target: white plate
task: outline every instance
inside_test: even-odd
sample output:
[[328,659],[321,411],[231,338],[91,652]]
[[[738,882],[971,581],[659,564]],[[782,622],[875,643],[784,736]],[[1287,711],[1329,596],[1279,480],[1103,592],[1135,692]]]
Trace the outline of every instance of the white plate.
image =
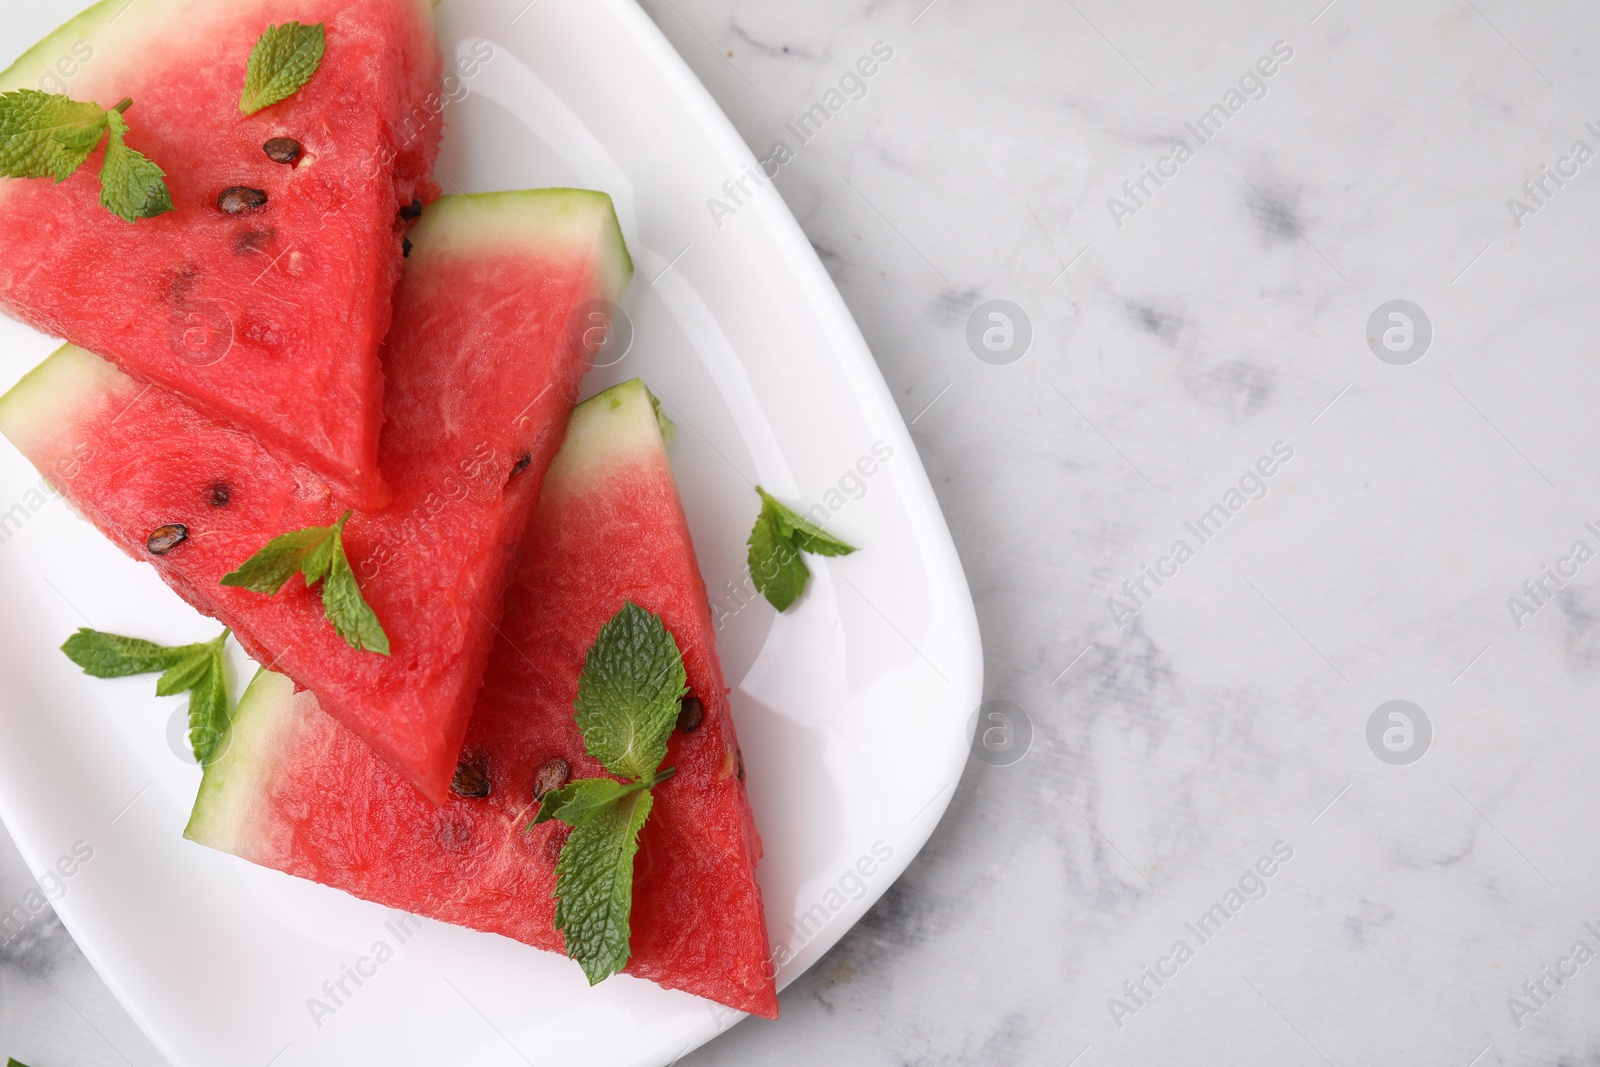
[[[632,0],[537,0],[511,20],[505,0],[451,0],[439,9],[447,59],[488,40],[495,52],[447,114],[451,128],[439,170],[449,192],[571,184],[606,189],[615,199],[639,270],[627,300],[637,337],[626,359],[586,381],[590,393],[633,374],[646,377],[680,428],[673,459],[712,597],[741,577],[757,482],[791,502],[839,504],[827,525],[864,550],[843,560],[810,559],[815,577],[804,601],[780,618],[762,600],[729,612],[720,640],[766,853],[760,872],[773,943],[792,954],[779,983],[791,981],[839,939],[903,871],[944,812],[965,762],[981,690],[981,655],[974,611],[953,546],[910,438],[859,332],[802,232],[770,184],[718,228],[705,201],[758,164],[695,77]],[[122,556],[60,502],[31,493],[39,477],[9,446],[0,444],[0,597],[0,814],[36,873],[89,848],[93,858],[51,881],[62,920],[123,1003],[173,1063],[192,1066],[351,1063],[664,1065],[737,1021],[741,1016],[625,976],[590,990],[575,964],[507,940],[430,922],[401,943],[393,912],[193,846],[180,838],[200,775],[174,755],[167,727],[184,700],[154,698],[152,679],[87,680],[55,648],[79,624],[172,642],[202,639],[214,631],[142,566]],[[41,0],[7,13],[2,63],[75,13],[82,0]],[[382,941],[397,953],[318,1026],[307,1001]],[[0,384],[9,385],[54,343],[8,322],[0,326]]]

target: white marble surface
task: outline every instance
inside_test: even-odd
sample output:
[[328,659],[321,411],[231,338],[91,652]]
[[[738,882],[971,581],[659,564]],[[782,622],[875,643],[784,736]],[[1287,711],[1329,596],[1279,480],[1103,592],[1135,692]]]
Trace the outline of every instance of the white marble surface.
[[[1600,961],[1575,962],[1575,942],[1600,953],[1599,862],[1593,847],[1600,753],[1600,562],[1514,620],[1506,602],[1583,542],[1600,552],[1600,404],[1593,242],[1600,237],[1600,162],[1589,163],[1516,222],[1506,200],[1584,141],[1599,152],[1598,12],[1575,1],[1289,2],[877,1],[645,0],[648,8],[762,157],[781,139],[795,152],[776,180],[856,315],[917,438],[968,569],[987,643],[988,695],[1024,708],[1033,746],[1019,762],[974,761],[929,848],[862,925],[785,994],[779,1023],[745,1022],[685,1064],[1335,1064],[1542,1065],[1600,1060]],[[43,922],[0,950],[0,1049],[39,1067],[159,1062],[57,926]],[[991,298],[1016,302],[1032,322],[1031,348],[1011,366],[980,362],[965,339],[971,311]],[[1420,362],[1390,366],[1367,347],[1368,316],[1397,297],[1424,308],[1435,336]],[[1420,705],[1434,730],[1426,756],[1405,767],[1382,762],[1367,743],[1368,717],[1391,698]],[[881,40],[894,54],[806,145],[786,129]],[[1293,52],[1205,145],[1186,129],[1281,40]],[[1187,528],[1278,443],[1292,454],[1204,545]],[[1118,627],[1107,604],[1182,539],[1194,553]],[[1120,187],[1170,155],[1177,136],[1194,152],[1162,186],[1127,198]],[[0,858],[0,894],[21,899],[27,872]],[[1204,941],[1188,927],[1219,902],[1228,919]],[[1279,842],[1272,874],[1247,874]]]

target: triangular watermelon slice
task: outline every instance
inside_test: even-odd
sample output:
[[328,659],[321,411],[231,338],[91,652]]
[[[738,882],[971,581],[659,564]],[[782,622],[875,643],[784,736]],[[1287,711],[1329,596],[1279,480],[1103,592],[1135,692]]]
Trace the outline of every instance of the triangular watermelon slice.
[[319,592],[295,578],[273,597],[218,583],[279,533],[334,523],[345,509],[325,483],[265,453],[255,441],[154,387],[142,386],[93,354],[70,346],[51,357],[0,400],[0,430],[95,524],[130,555],[148,562],[192,605],[227,624],[255,659],[289,675],[436,803],[446,795],[499,617],[511,564],[588,363],[573,325],[589,301],[618,299],[632,270],[609,198],[600,192],[549,190],[443,198],[432,205],[413,233],[415,247],[399,295],[384,362],[389,382],[382,462],[393,473],[394,501],[382,512],[354,514],[343,540],[362,591],[389,635],[391,656],[350,648],[325,619]]
[[698,726],[682,716],[666,759],[677,775],[658,788],[636,860],[629,973],[766,1017],[777,1017],[778,1006],[755,864],[761,855],[704,588],[648,391],[637,380],[612,388],[574,410],[565,443],[546,477],[538,515],[530,529],[461,762],[487,778],[487,797],[453,795],[442,809],[431,808],[351,734],[279,674],[261,672],[242,700],[220,758],[207,769],[186,835],[190,840],[393,907],[561,952],[563,939],[554,927],[554,866],[567,830],[553,821],[525,830],[536,810],[536,782],[551,786],[551,760],[564,760],[573,777],[601,775],[574,721],[574,700],[586,651],[603,625],[629,599],[659,615],[683,652],[691,694],[704,706]]
[[[103,0],[42,41],[0,75],[0,92],[35,88],[107,106],[130,97],[128,145],[162,166],[175,210],[130,224],[100,206],[100,150],[67,181],[0,178],[0,305],[34,327],[111,358],[132,376],[182,394],[205,411],[253,434],[270,452],[313,469],[356,507],[382,506],[386,492],[377,457],[384,398],[379,356],[402,263],[402,210],[438,195],[431,174],[442,128],[441,61],[428,0]],[[239,109],[248,61],[257,37],[274,23],[325,23],[326,50],[319,69],[296,95],[247,117]],[[222,210],[223,193],[236,187],[265,193],[265,205],[234,215]],[[269,159],[267,141],[285,136],[299,142],[302,152],[292,165]]]

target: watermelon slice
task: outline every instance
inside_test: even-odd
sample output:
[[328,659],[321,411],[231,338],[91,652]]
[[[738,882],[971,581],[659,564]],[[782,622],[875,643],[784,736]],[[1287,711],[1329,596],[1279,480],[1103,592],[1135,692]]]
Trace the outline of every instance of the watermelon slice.
[[191,840],[382,904],[561,952],[563,939],[554,927],[554,865],[568,830],[554,821],[525,830],[536,810],[535,787],[553,760],[564,760],[573,777],[605,774],[587,754],[573,712],[584,655],[603,625],[629,599],[660,615],[683,653],[691,692],[704,712],[693,731],[686,715],[671,740],[667,762],[678,773],[658,788],[636,859],[629,973],[769,1018],[779,1010],[755,866],[762,851],[744,788],[744,771],[714,640],[712,620],[650,394],[637,380],[612,388],[575,409],[565,442],[546,478],[538,514],[530,529],[461,761],[487,779],[487,797],[453,795],[442,809],[431,808],[351,734],[282,676],[263,671],[242,699],[220,759],[207,769],[186,835]]
[[[382,505],[385,491],[377,458],[384,394],[379,356],[402,263],[401,209],[438,195],[430,175],[442,128],[441,61],[428,0],[102,0],[38,44],[0,75],[0,91],[38,89],[108,106],[130,96],[128,144],[164,168],[175,210],[131,225],[100,206],[100,150],[67,181],[0,179],[0,305],[30,325],[111,358],[134,377],[178,392],[209,413],[251,433],[272,453],[315,470],[357,508]],[[269,24],[325,22],[326,52],[319,69],[298,94],[247,117],[239,106],[251,49]],[[221,209],[222,193],[237,186],[264,192],[265,206],[236,215]],[[298,140],[303,152],[292,166],[269,159],[265,142],[282,136]]]
[[[344,509],[324,482],[267,454],[256,442],[157,388],[142,386],[97,356],[71,346],[52,356],[0,400],[0,429],[78,508],[130,555],[148,562],[192,605],[230,626],[250,655],[295,679],[435,803],[444,800],[490,649],[513,554],[534,508],[587,364],[570,323],[589,300],[618,298],[632,271],[610,201],[602,192],[549,190],[442,198],[420,220],[384,360],[389,383],[382,461],[395,474],[393,503],[380,512],[355,514],[343,533],[352,568],[391,642],[392,656],[351,649],[325,619],[319,591],[294,578],[276,597],[218,585],[219,581],[279,533],[336,522]],[[172,527],[182,527],[183,539],[170,546]]]

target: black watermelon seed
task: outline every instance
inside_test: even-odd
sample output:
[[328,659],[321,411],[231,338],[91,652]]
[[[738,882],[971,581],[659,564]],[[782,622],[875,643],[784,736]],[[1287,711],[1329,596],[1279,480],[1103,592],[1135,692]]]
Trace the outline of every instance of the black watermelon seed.
[[518,475],[524,471],[531,463],[531,454],[525,454],[518,459],[511,472],[511,477]]
[[219,508],[227,506],[231,500],[231,489],[226,483],[216,482],[209,487],[208,496],[211,506]]
[[301,157],[303,150],[301,143],[291,137],[277,137],[267,140],[263,146],[266,155],[274,162],[282,164],[294,164]]
[[460,796],[479,799],[490,796],[490,782],[486,774],[480,769],[464,761],[459,763],[451,783],[451,791]]
[[152,531],[147,539],[147,548],[153,554],[162,556],[186,540],[188,535],[187,527],[182,524],[168,524],[159,527]]
[[413,245],[409,238],[403,238],[403,257],[409,258],[413,248]]
[[240,215],[261,209],[267,205],[267,194],[262,190],[241,186],[225,188],[218,198],[217,205],[220,210],[229,215]]
[[746,777],[745,765],[742,753],[742,749],[736,748],[736,755],[737,777],[740,782],[744,782]]
[[420,217],[423,213],[424,206],[420,199],[414,199],[411,204],[400,209],[398,213],[400,219],[408,221],[413,220]]
[[535,777],[533,793],[535,801],[542,801],[547,794],[566,785],[572,776],[569,764],[563,759],[558,757],[550,760],[540,767]]
[[702,702],[697,698],[691,695],[686,697],[682,700],[676,728],[680,733],[689,734],[694,732],[702,725],[704,714],[704,707]]

